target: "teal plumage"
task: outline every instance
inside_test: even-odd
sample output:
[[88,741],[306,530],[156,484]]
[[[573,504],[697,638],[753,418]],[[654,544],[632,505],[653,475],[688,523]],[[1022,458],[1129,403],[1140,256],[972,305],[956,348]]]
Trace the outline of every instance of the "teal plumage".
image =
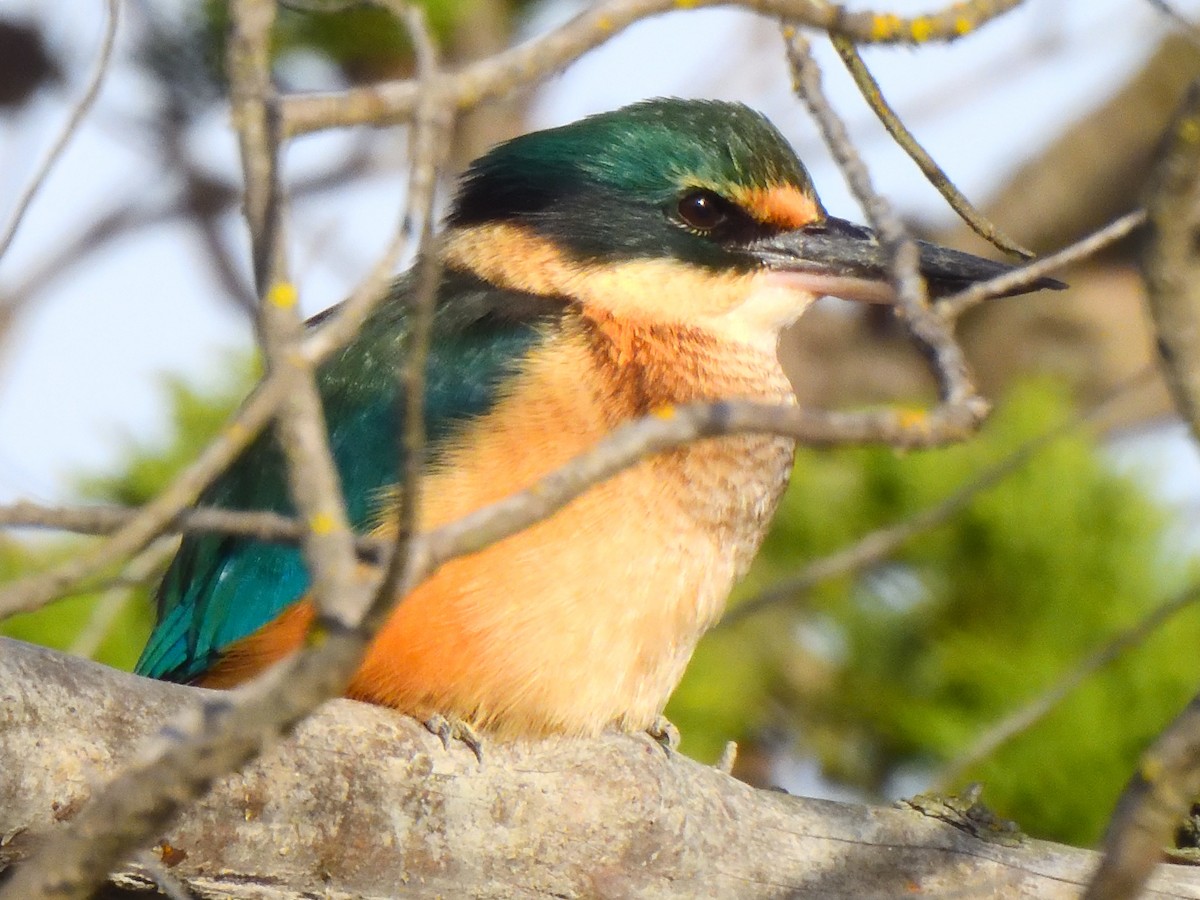
[[[186,537],[157,594],[158,623],[135,669],[139,674],[185,683],[205,673],[226,647],[268,623],[304,593],[309,581],[298,548],[224,536],[204,535]],[[317,374],[333,452],[353,528],[364,531],[372,521],[380,493],[398,482],[399,439],[403,406],[398,377],[412,286],[411,276],[400,279],[353,343],[329,360]],[[496,289],[464,273],[448,273],[440,290],[427,376],[426,425],[432,458],[461,423],[486,412],[518,361],[552,323],[562,305],[526,295]],[[199,500],[200,506],[293,513],[283,479],[283,461],[272,434],[261,436]]]

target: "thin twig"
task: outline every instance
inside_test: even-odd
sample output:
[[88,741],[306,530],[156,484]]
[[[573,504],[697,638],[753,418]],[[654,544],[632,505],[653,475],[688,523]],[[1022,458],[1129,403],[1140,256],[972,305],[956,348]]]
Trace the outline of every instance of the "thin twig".
[[101,88],[111,60],[119,21],[120,0],[107,0],[105,33],[97,59],[83,94],[72,110],[60,133],[29,184],[18,200],[13,216],[4,231],[0,233],[0,259],[6,253],[34,199],[48,178],[49,174],[76,132],[80,124],[90,110]]
[[1197,235],[1200,228],[1200,82],[1195,83],[1171,132],[1168,150],[1152,177],[1146,206],[1149,226],[1140,248],[1140,260],[1159,358],[1176,409],[1189,427],[1194,440],[1200,441],[1200,250],[1197,246]]
[[950,790],[966,771],[988,757],[1014,737],[1027,731],[1043,719],[1067,697],[1098,672],[1144,642],[1178,614],[1200,601],[1200,584],[1190,586],[1175,596],[1154,608],[1138,622],[1114,636],[1061,676],[1029,702],[992,725],[973,742],[970,747],[946,765],[939,773],[932,789],[936,791]]
[[299,350],[305,333],[296,290],[287,272],[286,230],[279,167],[282,140],[271,79],[270,36],[276,9],[272,0],[240,0],[232,6],[227,56],[233,117],[238,129],[246,188],[246,216],[250,228],[256,287],[260,300],[259,335],[268,371],[279,374],[287,386],[277,412],[276,437],[283,454],[289,495],[307,529],[301,544],[310,578],[312,600],[322,618],[332,617],[347,625],[356,619],[357,592],[352,590],[356,563],[351,530],[333,458],[312,363]]
[[1103,855],[1082,900],[1133,900],[1141,895],[1142,889],[1156,866],[1162,861],[1164,849],[1200,792],[1200,696],[1196,696],[1142,755],[1136,770],[1120,796],[1103,843]]
[[826,98],[821,87],[821,72],[811,54],[809,42],[792,22],[783,26],[788,61],[792,71],[793,87],[808,107],[855,197],[863,208],[891,259],[891,276],[898,299],[898,312],[904,317],[909,332],[931,359],[943,402],[950,405],[975,408],[982,416],[987,404],[976,394],[964,354],[945,322],[930,309],[926,287],[919,270],[919,250],[890,205],[872,186],[868,171],[852,145],[844,125]]
[[[1157,334],[1157,344],[1173,399],[1196,440],[1200,441],[1200,252],[1196,239],[1200,201],[1200,85],[1192,85],[1166,135],[1162,154],[1151,176],[1146,205],[1150,228],[1140,257]],[[1085,896],[1089,900],[1118,900],[1136,897],[1159,861],[1161,850],[1200,791],[1200,696],[1166,728],[1142,758],[1137,771],[1123,792],[1105,838],[1103,858]]]
[[[680,8],[679,0],[611,0],[592,6],[562,26],[530,42],[469,65],[446,78],[444,86],[453,105],[462,112],[548,77],[639,21]],[[931,14],[910,18],[868,11],[852,12],[827,0],[690,0],[688,7],[737,6],[767,15],[790,18],[809,27],[840,34],[857,43],[923,43],[955,40],[973,32],[986,22],[1016,7],[1022,0],[972,0],[952,4]],[[359,125],[385,125],[413,115],[420,88],[414,79],[358,87],[338,92],[301,94],[285,98],[282,107],[285,134],[292,136],[323,129]]]
[[1167,18],[1174,22],[1183,34],[1196,46],[1200,48],[1200,27],[1181,13],[1167,0],[1147,0],[1149,4],[1158,10]]
[[440,94],[438,54],[423,13],[415,4],[394,2],[395,12],[406,24],[416,51],[418,79],[423,91],[412,130],[409,196],[402,230],[418,238],[418,251],[408,332],[405,336],[404,363],[399,373],[404,407],[403,429],[400,438],[400,481],[397,495],[394,545],[382,578],[372,599],[368,616],[381,618],[402,598],[398,591],[412,565],[410,549],[420,521],[420,491],[426,451],[425,404],[427,372],[438,287],[442,275],[441,257],[432,250],[434,223],[434,193],[452,129],[453,113]]
[[983,215],[957,188],[928,152],[924,149],[886,101],[879,86],[862,59],[854,43],[841,35],[831,35],[832,44],[848,70],[863,97],[896,142],[910,157],[956,213],[980,236],[1002,250],[1027,258],[1034,255]]
[[[296,545],[300,543],[305,525],[299,520],[273,512],[231,510],[214,507],[193,507],[182,510],[164,525],[162,534],[221,534],[248,538],[257,542]],[[117,531],[136,519],[144,508],[131,508],[116,506],[82,506],[76,507],[46,506],[25,501],[0,506],[0,528],[31,528],[59,530],[91,535],[106,535]],[[382,558],[381,551],[389,546],[387,541],[367,536],[356,538],[356,549],[361,559],[374,560]]]
[[181,511],[195,502],[201,491],[243,451],[269,421],[283,393],[284,381],[277,377],[268,377],[258,385],[219,436],[207,445],[196,460],[164,490],[100,545],[49,570],[12,582],[0,589],[0,619],[18,612],[36,609],[143,549],[154,539],[165,532]]
[[986,281],[976,283],[958,293],[950,295],[938,301],[935,307],[938,314],[948,320],[953,320],[980,303],[1006,294],[1016,289],[1030,286],[1039,279],[1074,263],[1091,257],[1099,250],[1121,239],[1146,222],[1146,212],[1138,208],[1057,252],[1042,257],[1025,265]]
[[734,607],[723,618],[717,627],[729,627],[776,604],[794,602],[798,596],[821,582],[873,565],[887,558],[912,538],[945,522],[983,493],[1017,472],[1049,445],[1084,426],[1102,421],[1109,415],[1113,407],[1129,393],[1150,383],[1154,372],[1147,369],[1128,379],[1094,405],[1019,446],[998,463],[975,476],[972,480],[939,502],[907,517],[901,522],[872,531],[855,541],[805,566],[800,572],[781,580]]

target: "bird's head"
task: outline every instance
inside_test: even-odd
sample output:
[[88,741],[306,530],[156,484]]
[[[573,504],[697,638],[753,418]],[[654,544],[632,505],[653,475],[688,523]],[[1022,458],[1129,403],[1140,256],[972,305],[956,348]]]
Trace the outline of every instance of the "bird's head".
[[[765,117],[738,103],[657,98],[561,127],[525,135],[496,147],[468,168],[448,220],[446,262],[453,268],[464,268],[505,287],[579,302],[587,312],[649,323],[700,327],[753,344],[769,343],[819,295],[885,303],[892,297],[886,254],[869,229],[826,215],[805,169],[783,137]],[[1007,270],[1007,265],[922,243],[922,269],[934,294],[948,292]]]

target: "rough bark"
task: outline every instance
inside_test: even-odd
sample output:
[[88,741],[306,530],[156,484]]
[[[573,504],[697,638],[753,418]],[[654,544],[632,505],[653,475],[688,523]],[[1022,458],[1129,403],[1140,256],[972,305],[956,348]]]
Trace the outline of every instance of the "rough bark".
[[[483,766],[460,744],[447,749],[411,719],[351,701],[335,701],[244,771],[218,781],[212,792],[162,835],[158,851],[174,876],[200,897],[285,898],[302,897],[790,897],[999,896],[1076,897],[1096,858],[1088,851],[1013,836],[983,819],[897,808],[877,808],[801,798],[758,790],[637,736],[486,746]],[[19,861],[50,830],[67,827],[93,789],[136,753],[140,743],[195,698],[194,689],[153,682],[30,645],[0,640],[0,869]],[[1148,896],[1200,898],[1200,871],[1163,865]],[[111,897],[156,890],[137,864],[114,877]]]

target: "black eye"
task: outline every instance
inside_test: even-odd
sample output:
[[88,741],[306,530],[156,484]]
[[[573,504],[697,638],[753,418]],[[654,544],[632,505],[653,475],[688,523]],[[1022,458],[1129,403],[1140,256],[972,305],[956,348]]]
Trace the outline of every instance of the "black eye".
[[728,217],[726,201],[718,195],[708,190],[699,189],[688,192],[678,202],[676,211],[679,218],[685,226],[700,232],[710,232],[725,223]]

